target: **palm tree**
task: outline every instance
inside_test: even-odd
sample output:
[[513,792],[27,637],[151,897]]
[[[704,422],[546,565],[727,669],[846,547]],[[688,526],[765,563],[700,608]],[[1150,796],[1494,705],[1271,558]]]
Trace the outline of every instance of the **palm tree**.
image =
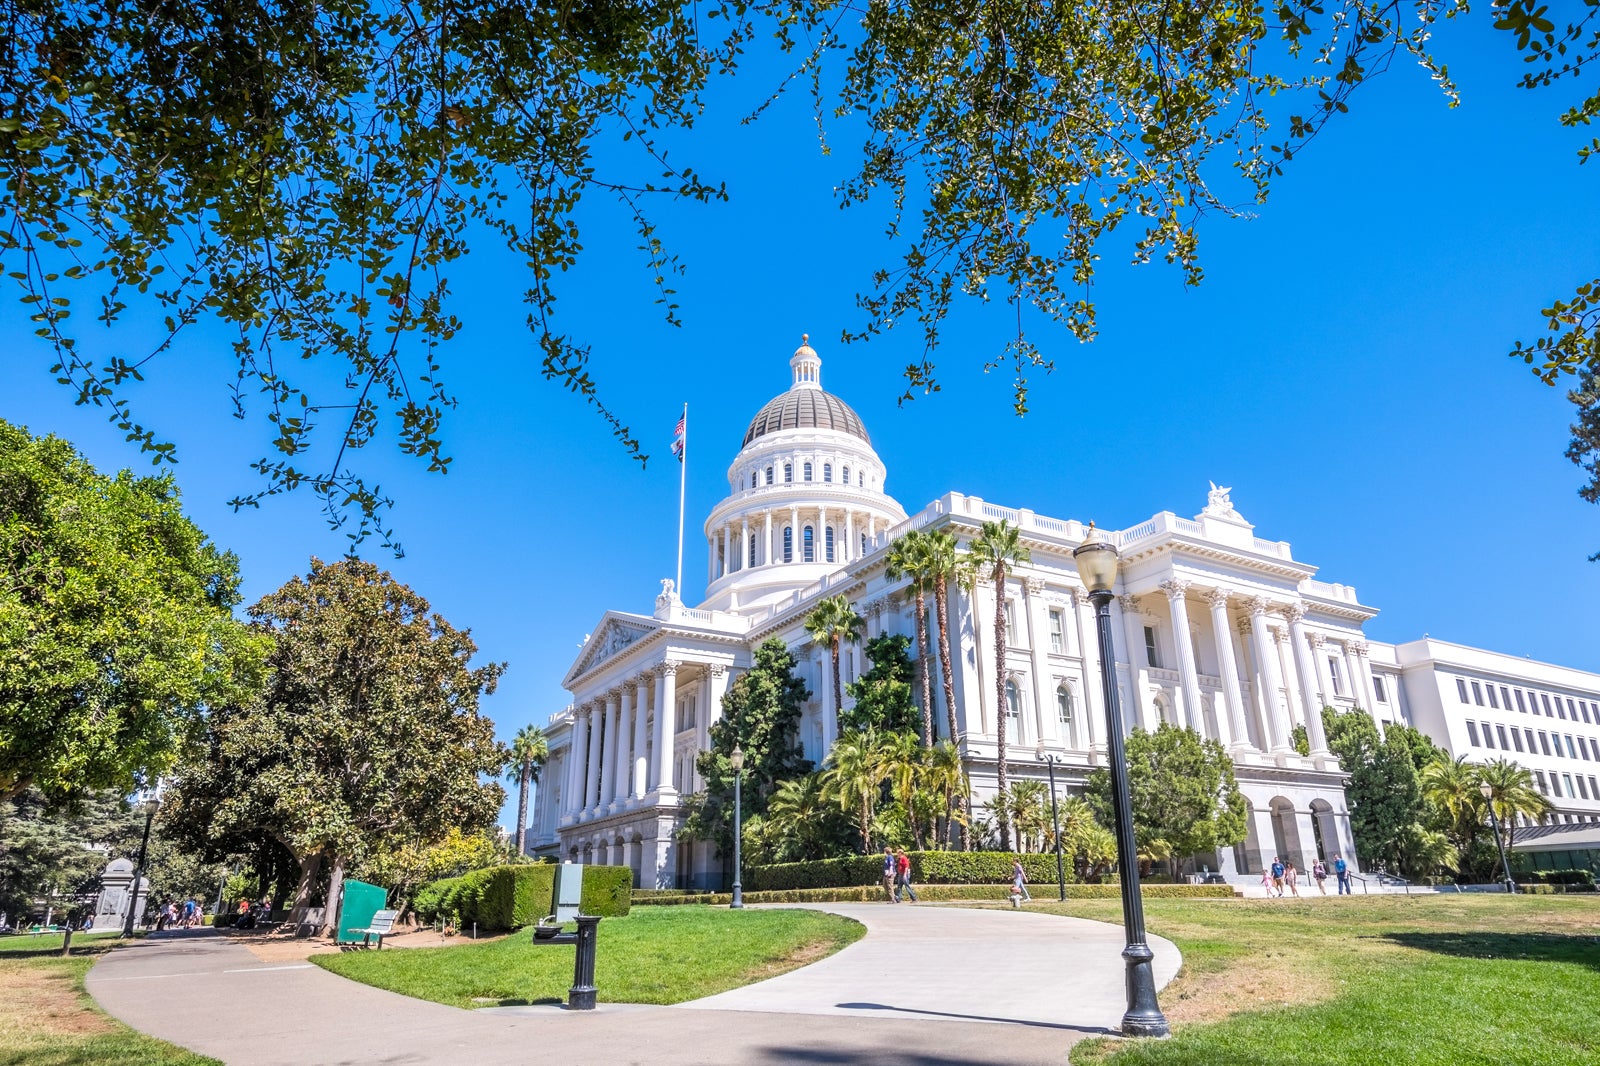
[[920,851],[924,845],[922,827],[915,813],[915,798],[924,769],[926,749],[919,745],[917,737],[908,732],[886,734],[880,741],[878,749],[883,776],[890,784],[891,793],[900,801],[906,813],[916,848]]
[[953,837],[954,826],[965,821],[962,802],[970,787],[963,767],[959,749],[953,741],[941,741],[929,751],[925,780],[926,787],[942,795],[945,815],[942,842],[945,847],[949,847]]
[[530,786],[537,781],[541,769],[549,754],[547,739],[540,728],[530,725],[518,731],[509,747],[510,765],[506,775],[508,780],[516,780],[519,784],[518,814],[514,841],[515,853],[520,856],[524,853],[524,842]]
[[1483,827],[1483,799],[1479,790],[1480,768],[1463,756],[1452,760],[1441,754],[1424,766],[1419,776],[1424,798],[1440,811],[1446,818],[1445,834],[1458,854],[1458,870],[1465,871],[1469,855]]
[[926,598],[933,585],[927,569],[927,536],[913,529],[892,543],[887,554],[885,574],[890,581],[908,577],[915,601],[915,618],[917,653],[916,667],[920,683],[922,722],[922,745],[930,749],[933,742],[933,717],[931,681],[929,666],[929,633]]
[[836,728],[842,712],[842,690],[840,676],[840,645],[843,640],[859,642],[864,622],[842,594],[823,599],[807,617],[804,624],[814,643],[825,645],[829,648],[832,661],[833,693],[835,698]]
[[1535,788],[1532,772],[1511,760],[1499,758],[1482,765],[1479,769],[1479,780],[1490,787],[1489,799],[1499,823],[1507,854],[1511,850],[1518,815],[1537,823],[1550,811],[1551,803]]
[[778,861],[785,862],[820,858],[818,832],[824,821],[824,807],[831,801],[819,773],[811,773],[782,782],[774,792],[768,804],[767,821],[778,838]]
[[[988,580],[995,589],[994,648],[994,668],[996,692],[997,777],[998,794],[1004,795],[1008,793],[1006,669],[1006,581],[1009,570],[1031,560],[1031,553],[1020,543],[1020,530],[1003,521],[982,523],[979,535],[969,543],[964,568],[964,579],[969,589],[974,588],[979,580]],[[1006,809],[1003,803],[999,809],[1000,850],[1010,851],[1010,827]]]
[[879,790],[886,776],[876,734],[869,732],[843,734],[829,752],[828,763],[822,773],[822,782],[829,795],[842,811],[853,813],[857,819],[864,854],[872,854],[871,831],[873,810],[879,795]]
[[961,561],[956,537],[948,531],[942,530],[924,535],[923,566],[932,582],[938,629],[938,648],[941,678],[948,725],[948,738],[954,744],[958,739],[957,717],[955,707],[951,649],[948,620],[948,590],[950,581],[959,579]]

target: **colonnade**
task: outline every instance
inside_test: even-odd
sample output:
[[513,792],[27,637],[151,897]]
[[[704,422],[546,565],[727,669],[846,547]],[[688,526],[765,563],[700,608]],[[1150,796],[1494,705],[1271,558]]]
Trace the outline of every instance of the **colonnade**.
[[[888,519],[858,507],[798,503],[745,513],[720,524],[711,532],[708,555],[708,582],[744,569],[810,561],[843,564],[855,561],[863,555],[862,537],[868,542],[889,525]],[[806,559],[804,530],[809,527],[813,532],[811,560]],[[784,528],[791,530],[788,555],[785,559]],[[827,530],[833,530],[833,554],[829,558]]]

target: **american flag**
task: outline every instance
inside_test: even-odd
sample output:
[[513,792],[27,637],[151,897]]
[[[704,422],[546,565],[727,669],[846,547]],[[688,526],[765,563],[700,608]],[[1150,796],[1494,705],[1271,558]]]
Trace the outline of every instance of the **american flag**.
[[678,420],[675,431],[675,437],[671,447],[675,456],[682,462],[684,458],[686,443],[686,415]]

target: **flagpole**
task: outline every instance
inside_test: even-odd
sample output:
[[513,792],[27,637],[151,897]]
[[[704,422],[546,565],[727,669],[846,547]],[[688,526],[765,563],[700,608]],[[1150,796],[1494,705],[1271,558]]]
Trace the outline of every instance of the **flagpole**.
[[675,587],[681,602],[682,596],[682,588],[683,530],[684,522],[686,473],[687,459],[687,405],[685,401],[682,418],[684,426],[683,453],[680,457],[680,489],[676,583]]

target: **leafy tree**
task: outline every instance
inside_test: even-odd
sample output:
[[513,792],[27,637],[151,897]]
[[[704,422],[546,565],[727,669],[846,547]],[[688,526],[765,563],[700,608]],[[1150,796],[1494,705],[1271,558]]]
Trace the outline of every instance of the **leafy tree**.
[[[995,708],[997,744],[997,792],[1002,795],[1008,794],[1006,668],[1006,582],[1008,573],[1017,566],[1030,561],[1031,553],[1021,543],[1019,530],[1003,520],[997,522],[982,522],[979,535],[970,542],[963,563],[963,579],[970,590],[983,580],[992,585],[995,594],[994,639]],[[1001,850],[1010,851],[1010,830],[1003,804],[1000,808],[999,834]]]
[[417,838],[386,840],[383,846],[370,850],[352,865],[352,873],[361,879],[390,889],[390,907],[403,911],[419,886],[434,880],[461,875],[469,871],[502,864],[509,858],[494,829],[486,827],[464,832],[459,826],[451,826],[438,838],[428,841]]
[[828,793],[820,773],[812,772],[779,783],[768,804],[764,824],[772,843],[772,862],[790,862],[833,857],[851,852],[851,822],[844,817]]
[[845,641],[858,642],[864,622],[843,594],[822,599],[806,618],[804,625],[814,643],[827,647],[831,657],[833,690],[835,701],[836,721],[842,730],[843,694],[840,673],[840,646]]
[[1392,869],[1415,869],[1413,858],[1406,850],[1407,841],[1416,838],[1412,828],[1424,821],[1426,810],[1409,739],[1397,731],[1382,739],[1371,716],[1359,708],[1343,712],[1324,707],[1323,714],[1330,750],[1338,757],[1342,768],[1350,775],[1346,790],[1351,812],[1351,825],[1359,854],[1364,862],[1384,862]]
[[1471,855],[1484,830],[1484,803],[1478,787],[1480,779],[1478,767],[1463,756],[1453,759],[1442,756],[1423,767],[1418,777],[1423,796],[1437,811],[1435,822],[1456,852],[1455,869],[1464,872],[1468,871]]
[[872,732],[845,733],[839,737],[830,750],[822,772],[822,781],[827,794],[840,809],[855,816],[862,854],[871,854],[873,850],[873,814],[879,803],[881,788],[889,776],[883,755],[880,736]]
[[983,805],[987,815],[985,823],[998,838],[998,827],[1003,823],[1011,825],[1015,835],[1016,850],[1020,852],[1038,851],[1042,849],[1052,829],[1048,812],[1048,793],[1045,783],[1031,779],[1011,782],[1007,791],[990,797]]
[[314,559],[309,575],[293,579],[249,609],[255,627],[272,636],[271,679],[257,702],[213,709],[200,752],[177,774],[173,815],[214,840],[253,832],[271,835],[292,853],[300,868],[295,911],[304,912],[325,865],[328,879],[326,923],[334,922],[346,868],[376,849],[412,839],[436,839],[452,827],[471,831],[490,825],[505,797],[500,785],[480,780],[501,775],[506,755],[494,739],[492,723],[477,712],[480,697],[493,690],[504,665],[467,666],[477,650],[469,635],[432,613],[426,600],[371,564],[353,559],[328,564]]
[[[600,396],[585,343],[555,326],[556,279],[579,260],[588,201],[598,193],[631,220],[669,322],[678,322],[672,281],[680,265],[654,230],[651,199],[721,200],[724,188],[666,155],[701,114],[712,77],[732,73],[751,42],[769,40],[812,87],[817,117],[850,115],[866,125],[859,158],[837,182],[844,205],[878,198],[894,208],[893,247],[861,301],[863,337],[915,319],[929,355],[906,368],[906,395],[938,387],[932,360],[943,319],[959,296],[1014,305],[1018,327],[1005,352],[983,353],[983,365],[1011,364],[1016,411],[1026,411],[1028,373],[1051,363],[1024,331],[1024,312],[1090,340],[1096,315],[1087,293],[1106,239],[1131,222],[1135,258],[1165,257],[1198,284],[1197,218],[1246,210],[1211,181],[1236,173],[1256,197],[1363,82],[1399,54],[1419,59],[1454,98],[1446,73],[1425,51],[1435,23],[1460,7],[1437,2],[1221,7],[1131,2],[1070,8],[1005,0],[974,12],[930,5],[872,5],[848,20],[830,3],[594,5],[274,3],[234,0],[184,7],[95,1],[12,5],[0,67],[0,164],[5,167],[0,256],[68,386],[160,457],[172,448],[136,418],[127,389],[158,355],[187,347],[185,331],[206,317],[232,332],[237,405],[258,388],[272,450],[256,464],[266,485],[239,503],[304,486],[322,496],[336,519],[353,508],[365,534],[386,502],[349,460],[391,424],[400,450],[444,471],[443,421],[452,406],[441,350],[463,325],[449,310],[451,267],[481,240],[503,244],[527,263],[525,300],[543,375],[590,402],[633,454],[639,445]],[[80,347],[69,317],[86,284],[105,321],[154,310],[165,319],[151,352],[109,356]],[[1496,11],[1516,23],[1520,0]]]
[[867,641],[864,651],[871,665],[858,679],[845,687],[855,705],[841,716],[841,728],[845,731],[872,731],[893,732],[914,731],[917,727],[917,709],[912,697],[911,681],[916,670],[907,652],[911,640],[904,635],[884,633]]
[[1480,783],[1489,785],[1491,790],[1489,801],[1493,806],[1505,849],[1509,853],[1514,842],[1517,820],[1520,815],[1535,823],[1541,822],[1551,810],[1551,804],[1535,787],[1532,772],[1516,763],[1504,758],[1497,758],[1482,765],[1479,771]]
[[966,775],[959,748],[950,740],[941,740],[929,751],[924,779],[925,790],[941,799],[942,815],[937,835],[942,846],[948,848],[952,846],[957,827],[967,825],[966,800],[970,792],[970,783]]
[[921,820],[917,816],[917,800],[926,772],[925,757],[928,749],[920,745],[918,735],[912,731],[881,733],[879,752],[882,764],[881,768],[891,796],[898,804],[906,819],[909,834],[918,851],[923,847],[925,837]]
[[[1162,722],[1153,734],[1136,727],[1128,736],[1126,746],[1130,796],[1135,832],[1142,852],[1171,858],[1175,877],[1184,858],[1237,844],[1246,838],[1248,805],[1237,787],[1232,763],[1221,743],[1213,739],[1203,740],[1194,731]],[[1090,773],[1085,793],[1098,821],[1105,826],[1113,823],[1110,773],[1103,766]]]
[[0,909],[18,923],[26,919],[36,902],[47,907],[63,900],[93,902],[98,886],[98,875],[112,858],[129,853],[138,846],[144,815],[137,816],[137,831],[124,796],[113,789],[84,794],[73,803],[54,803],[37,788],[27,787],[0,802]]
[[707,787],[686,818],[683,831],[686,835],[714,841],[722,854],[731,854],[735,775],[729,762],[733,748],[740,747],[744,756],[742,795],[743,812],[751,816],[764,814],[771,797],[783,781],[803,776],[812,766],[803,756],[799,740],[799,725],[809,692],[803,682],[794,675],[795,658],[778,638],[770,638],[756,648],[753,668],[734,680],[722,700],[722,716],[709,727],[709,747],[696,757],[696,767]]
[[[1577,388],[1568,391],[1568,398],[1577,409],[1577,421],[1571,425],[1572,438],[1565,454],[1567,458],[1580,467],[1589,478],[1578,490],[1580,497],[1591,503],[1600,503],[1600,365],[1594,365],[1580,375]],[[1589,346],[1593,349],[1600,345],[1591,330]],[[1600,561],[1600,550],[1589,557],[1591,561]],[[1600,357],[1590,356],[1591,363],[1600,364]],[[1600,308],[1596,308],[1595,318],[1600,321]],[[1593,289],[1600,290],[1599,278]]]
[[548,744],[542,730],[529,724],[519,730],[515,736],[509,750],[510,763],[507,772],[507,780],[517,780],[519,787],[518,814],[514,839],[514,854],[521,856],[524,852],[524,843],[530,787],[537,782],[540,771],[549,754]]
[[885,574],[890,581],[909,576],[913,594],[917,653],[916,666],[921,695],[922,743],[925,748],[933,745],[933,720],[930,666],[929,659],[927,594],[933,589],[932,575],[929,568],[927,535],[918,530],[912,530],[891,543],[885,562]]
[[0,420],[0,801],[33,786],[55,800],[103,788],[130,790],[136,773],[160,774],[171,762],[182,739],[207,704],[244,698],[257,682],[265,645],[231,617],[239,580],[236,557],[218,550],[181,511],[179,493],[171,478],[100,475],[62,439],[36,436]]
[[925,535],[922,557],[922,565],[932,581],[938,632],[938,649],[941,679],[947,720],[947,738],[953,742],[957,741],[958,733],[953,680],[953,668],[948,616],[948,595],[950,582],[959,580],[961,569],[961,558],[956,537],[947,530],[939,530]]

